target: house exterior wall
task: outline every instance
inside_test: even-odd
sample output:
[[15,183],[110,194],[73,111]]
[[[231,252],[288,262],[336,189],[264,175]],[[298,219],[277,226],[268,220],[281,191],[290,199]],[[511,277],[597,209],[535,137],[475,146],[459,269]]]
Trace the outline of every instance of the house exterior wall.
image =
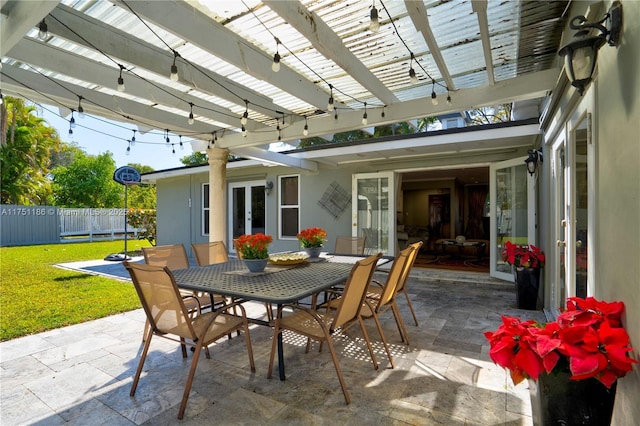
[[187,249],[190,247],[191,229],[192,223],[189,205],[191,194],[190,182],[192,178],[189,176],[179,176],[161,180],[161,184],[157,185],[157,207],[156,211],[157,223],[157,245],[174,244],[183,243]]
[[[631,355],[639,360],[640,345],[640,239],[640,113],[640,25],[640,2],[623,1],[624,26],[621,45],[616,48],[605,45],[598,51],[597,74],[583,97],[593,96],[592,115],[592,142],[594,146],[594,191],[588,195],[593,198],[593,264],[588,265],[593,274],[593,297],[608,301],[624,301],[626,308],[623,323],[631,339],[631,344],[635,349]],[[638,397],[640,393],[640,368],[636,365],[632,372],[618,382],[616,401],[612,424],[619,425],[636,424],[640,416]],[[563,93],[555,91],[554,96],[561,96],[553,112],[554,118],[544,132],[558,134],[580,98],[572,87]],[[540,193],[543,217],[543,246],[552,247],[555,243],[550,237],[555,205],[548,175],[541,180],[546,189]],[[584,15],[588,3],[576,2],[568,16]],[[548,289],[552,278],[552,268],[545,268],[545,281]],[[604,2],[602,14],[609,8],[611,2]],[[546,143],[553,142],[548,137]]]
[[[623,1],[624,26],[621,46],[617,48],[605,46],[600,49],[598,59],[598,76],[595,82],[596,117],[594,132],[597,136],[596,157],[596,212],[598,224],[596,231],[598,242],[595,258],[597,262],[595,271],[596,297],[606,300],[622,300],[626,306],[624,324],[631,338],[635,358],[639,360],[640,348],[640,138],[640,24],[640,1]],[[619,382],[613,424],[635,424],[640,418],[640,405],[637,400],[640,393],[640,368],[636,365],[633,372]]]

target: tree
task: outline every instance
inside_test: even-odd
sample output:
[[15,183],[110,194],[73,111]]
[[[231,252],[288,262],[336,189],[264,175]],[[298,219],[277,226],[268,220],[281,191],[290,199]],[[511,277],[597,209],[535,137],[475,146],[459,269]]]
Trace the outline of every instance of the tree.
[[52,155],[58,151],[62,144],[55,130],[47,125],[45,120],[34,115],[35,107],[26,105],[24,100],[4,95],[3,102],[0,106],[0,197],[2,203],[24,205],[44,205],[50,203],[51,195],[51,183],[47,176],[50,170]]
[[193,152],[193,153],[180,159],[181,163],[187,166],[208,165],[208,158],[206,154],[199,152]]
[[[129,208],[140,209],[149,209],[154,210],[156,207],[156,184],[139,184],[129,186],[127,194],[128,198],[127,203]],[[147,173],[155,171],[152,167],[135,163],[131,163],[127,166],[133,167],[141,173]]]
[[474,126],[477,125],[481,125],[511,121],[512,103],[502,104],[483,107],[467,111],[471,120],[470,125]]
[[97,208],[118,208],[123,206],[123,194],[122,186],[113,180],[113,175],[116,169],[115,162],[112,157],[112,153],[108,152],[95,156],[82,152],[77,154],[73,162],[68,166],[60,166],[51,171],[53,178],[53,196],[55,205],[63,207],[73,207],[80,208],[84,207]]

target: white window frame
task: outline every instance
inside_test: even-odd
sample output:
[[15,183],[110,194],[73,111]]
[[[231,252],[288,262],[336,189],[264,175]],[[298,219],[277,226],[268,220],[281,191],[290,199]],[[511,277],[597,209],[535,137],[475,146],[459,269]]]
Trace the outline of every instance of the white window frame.
[[[202,208],[201,213],[201,227],[200,225],[201,236],[209,236],[209,232],[205,229],[206,222],[206,218],[210,215],[210,206],[205,206],[205,202],[206,196],[209,191],[209,183],[202,183],[201,198],[201,204]],[[210,196],[209,199],[210,202]]]
[[[298,212],[298,232],[300,231],[301,207],[300,188],[300,184],[301,176],[298,174],[294,174],[290,175],[286,175],[278,176],[278,238],[284,240],[295,240],[297,235],[289,236],[285,236],[282,234],[283,216],[283,210],[296,208]],[[294,205],[290,205],[282,206],[283,199],[282,180],[288,178],[293,178],[293,177],[297,178],[297,196],[298,204]]]

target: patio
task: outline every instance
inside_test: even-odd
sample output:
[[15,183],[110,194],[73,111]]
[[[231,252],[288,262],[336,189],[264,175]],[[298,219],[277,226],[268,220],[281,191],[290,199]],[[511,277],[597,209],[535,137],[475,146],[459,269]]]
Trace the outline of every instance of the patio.
[[[525,382],[514,388],[506,372],[489,360],[483,332],[497,328],[502,313],[543,320],[543,312],[516,310],[513,286],[489,279],[486,274],[468,274],[414,269],[408,287],[421,326],[414,326],[404,298],[398,301],[411,338],[410,347],[401,343],[391,315],[383,315],[383,326],[393,351],[396,368],[390,369],[373,323],[366,323],[382,368],[373,370],[361,334],[354,328],[337,345],[341,364],[352,398],[350,406],[345,404],[328,352],[318,353],[316,345],[308,354],[304,353],[304,342],[285,335],[286,381],[266,378],[271,339],[271,329],[253,325],[251,332],[257,372],[250,373],[242,339],[221,340],[212,347],[212,359],[200,361],[183,424],[434,424],[463,425],[532,424],[529,390]],[[1,343],[2,424],[102,424],[117,425],[178,423],[176,416],[189,361],[183,361],[178,346],[162,339],[153,339],[146,367],[134,398],[128,396],[140,349],[144,315],[140,310]],[[63,266],[114,276],[121,275],[121,265],[97,262]],[[265,314],[263,305],[249,303],[246,307],[256,315]]]

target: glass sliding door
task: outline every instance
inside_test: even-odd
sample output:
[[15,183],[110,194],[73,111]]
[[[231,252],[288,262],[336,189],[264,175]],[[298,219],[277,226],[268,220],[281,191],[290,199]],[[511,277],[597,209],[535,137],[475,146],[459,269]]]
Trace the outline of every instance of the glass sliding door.
[[381,252],[385,255],[394,255],[395,245],[395,209],[394,172],[384,172],[383,173],[357,174],[353,176],[352,193],[352,236],[366,236],[365,253],[370,254]]
[[244,234],[266,233],[265,206],[266,199],[265,194],[265,181],[250,181],[252,182],[230,183],[228,188],[229,211],[228,215],[229,221],[229,240],[226,244],[230,251],[234,251],[233,240]]
[[523,157],[491,165],[490,171],[491,176],[490,185],[490,220],[491,236],[490,259],[490,272],[492,276],[510,281],[514,280],[511,266],[502,260],[501,254],[505,243],[509,241],[516,244],[535,244],[535,179],[528,174]]

